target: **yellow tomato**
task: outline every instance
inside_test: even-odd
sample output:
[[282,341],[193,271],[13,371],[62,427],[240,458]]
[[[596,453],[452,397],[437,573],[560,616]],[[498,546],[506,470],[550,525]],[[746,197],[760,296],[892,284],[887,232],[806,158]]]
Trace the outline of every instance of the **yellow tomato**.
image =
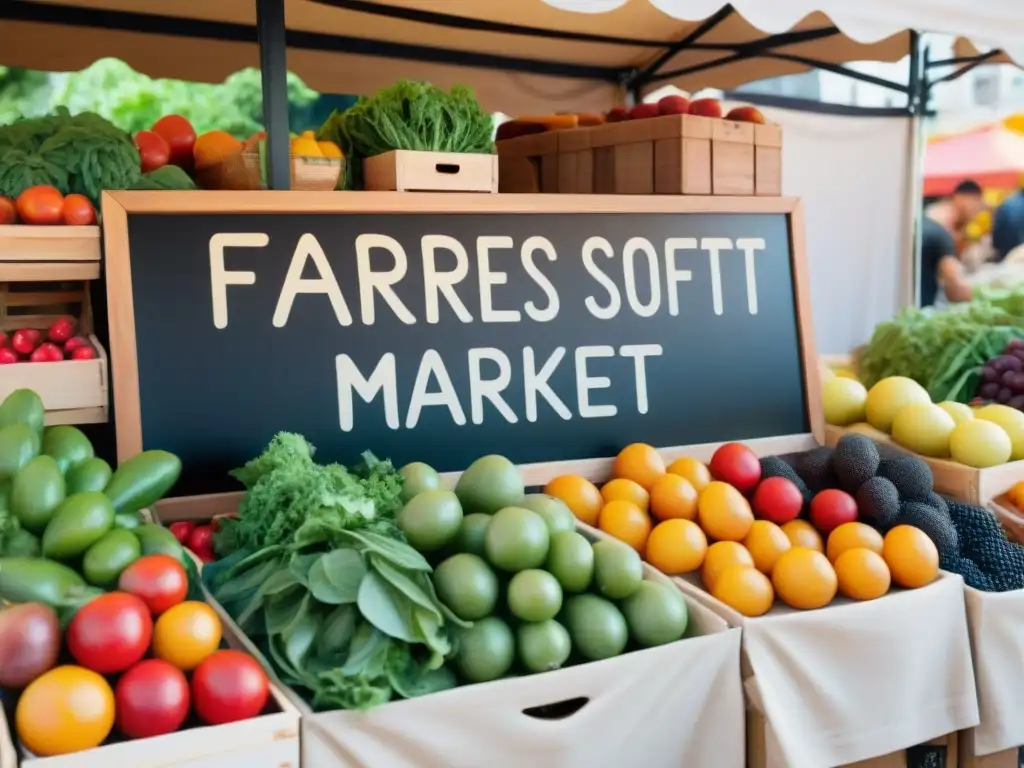
[[106,739],[114,724],[115,701],[113,692],[104,678],[95,672],[76,666],[61,666],[48,671],[31,683],[19,698],[15,714],[15,724],[18,735],[26,748],[39,757],[63,755],[96,747]]
[[223,634],[220,619],[210,606],[202,602],[187,601],[170,608],[158,618],[154,627],[152,645],[156,656],[184,671],[192,671],[207,657],[218,649]]

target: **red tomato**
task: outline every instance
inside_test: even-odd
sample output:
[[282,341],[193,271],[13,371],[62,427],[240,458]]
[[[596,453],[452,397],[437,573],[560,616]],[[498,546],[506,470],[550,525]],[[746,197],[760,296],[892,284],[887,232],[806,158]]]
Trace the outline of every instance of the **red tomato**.
[[95,209],[89,199],[82,195],[76,194],[71,194],[64,197],[63,216],[63,222],[67,225],[83,226],[96,224],[97,220]]
[[139,131],[134,138],[134,142],[140,153],[140,168],[144,174],[168,164],[171,154],[171,148],[166,139],[159,134],[152,131]]
[[250,655],[234,650],[219,650],[208,657],[194,670],[192,682],[192,696],[196,713],[203,722],[212,725],[228,723],[255,717],[261,713],[269,697],[269,685],[267,676],[261,667]]
[[90,346],[80,346],[73,349],[70,354],[71,359],[76,360],[89,360],[96,359],[98,355],[94,348]]
[[171,524],[168,529],[182,545],[186,545],[189,537],[192,532],[196,527],[195,523],[187,521],[180,521]]
[[745,445],[738,443],[726,443],[716,450],[709,464],[710,472],[715,479],[732,485],[745,495],[753,491],[761,479],[761,467],[757,455]]
[[200,525],[195,528],[189,536],[187,546],[195,554],[205,561],[214,559],[213,540],[213,532],[211,526],[207,525]]
[[845,523],[857,521],[858,511],[856,502],[852,496],[844,491],[832,489],[822,491],[815,495],[811,502],[810,509],[810,518],[812,523],[822,534],[827,536],[834,529]]
[[190,171],[194,165],[193,148],[197,137],[194,129],[187,119],[179,115],[168,115],[158,120],[154,125],[152,131],[162,137],[168,145],[170,150],[170,157],[169,162]]
[[122,572],[119,578],[118,587],[121,591],[133,595],[142,601],[153,615],[157,616],[185,600],[188,590],[188,577],[181,563],[172,556],[164,554],[154,554],[139,558]]
[[804,501],[802,493],[792,481],[783,477],[771,477],[765,479],[758,484],[752,499],[752,505],[755,512],[758,517],[780,525],[797,518],[802,510]]
[[29,355],[33,352],[39,344],[42,338],[41,331],[34,329],[19,329],[14,332],[11,338],[11,345],[16,352],[23,355]]
[[15,201],[6,197],[0,196],[0,225],[10,225],[17,223],[17,213]]
[[16,207],[19,218],[26,224],[37,225],[58,225],[63,224],[63,213],[64,197],[57,189],[51,186],[41,185],[28,188],[19,195],[16,201]]
[[74,335],[74,319],[69,317],[61,317],[51,324],[47,332],[47,336],[49,340],[55,343],[62,344],[68,341]]
[[187,718],[190,708],[190,688],[185,675],[170,663],[157,659],[148,659],[140,662],[126,671],[117,684],[115,694],[117,727],[126,736],[133,738],[143,738],[171,733],[178,730]]
[[17,353],[11,347],[0,348],[0,364],[9,364],[18,363],[20,360]]
[[112,674],[126,670],[142,659],[148,650],[152,634],[153,624],[150,612],[145,603],[136,596],[122,592],[114,592],[97,597],[77,612],[66,630],[67,648],[79,664],[102,674]]
[[91,346],[90,342],[85,338],[81,336],[76,336],[67,340],[64,345],[65,352],[69,353],[73,352],[76,348],[82,347]]
[[31,354],[29,358],[31,362],[55,362],[64,360],[64,354],[59,346],[50,342],[44,342],[35,350]]

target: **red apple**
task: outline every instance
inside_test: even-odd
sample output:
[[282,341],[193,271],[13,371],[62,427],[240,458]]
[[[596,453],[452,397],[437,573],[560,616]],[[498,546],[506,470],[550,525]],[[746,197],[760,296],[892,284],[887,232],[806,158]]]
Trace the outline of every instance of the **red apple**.
[[50,342],[44,342],[37,347],[30,355],[30,362],[55,362],[64,360],[64,355],[61,349],[56,345]]
[[631,119],[644,119],[659,116],[659,111],[657,103],[641,103],[634,106],[630,109],[629,115]]
[[74,320],[69,317],[61,317],[50,326],[47,332],[47,336],[50,341],[60,344],[68,341],[74,335]]
[[856,522],[858,515],[857,503],[851,495],[843,491],[835,489],[828,489],[820,492],[812,499],[810,506],[810,518],[813,525],[825,536],[839,526],[848,522]]
[[680,115],[687,114],[690,103],[689,99],[681,95],[676,94],[666,96],[659,100],[658,105],[659,114],[664,115]]
[[35,351],[41,339],[42,334],[39,330],[33,329],[19,329],[14,332],[11,340],[11,344],[14,350],[23,355],[28,355]]
[[742,122],[765,124],[766,120],[760,110],[752,106],[736,107],[729,111],[725,119]]
[[98,358],[95,350],[92,346],[79,346],[72,350],[69,357],[74,360],[90,360]]
[[611,123],[624,121],[629,119],[629,113],[627,109],[621,106],[616,106],[609,111],[606,116],[606,122]]
[[4,346],[6,347],[0,347],[0,365],[17,363],[20,361],[17,353],[12,348]]
[[721,104],[717,99],[709,98],[703,98],[692,101],[689,105],[688,114],[714,118],[721,118],[723,113]]
[[738,443],[726,443],[718,448],[713,455],[709,465],[709,470],[715,479],[732,485],[745,495],[753,491],[761,480],[762,475],[760,462],[756,454],[745,445]]
[[792,481],[783,477],[769,477],[759,483],[752,498],[752,506],[754,511],[759,518],[781,525],[798,517],[803,507],[804,499],[802,493]]

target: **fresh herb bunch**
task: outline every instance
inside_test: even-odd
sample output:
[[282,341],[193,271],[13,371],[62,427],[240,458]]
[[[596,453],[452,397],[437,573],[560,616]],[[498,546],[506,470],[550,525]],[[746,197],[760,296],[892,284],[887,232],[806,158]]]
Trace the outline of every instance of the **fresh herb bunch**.
[[[422,81],[402,80],[370,97],[362,97],[350,109],[334,112],[320,129],[317,139],[337,142],[347,159],[346,174],[361,174],[361,159],[396,150],[409,150],[493,154],[493,118],[480,106],[471,90],[463,86],[453,86],[450,93]],[[355,188],[361,179],[349,175],[349,186]]]

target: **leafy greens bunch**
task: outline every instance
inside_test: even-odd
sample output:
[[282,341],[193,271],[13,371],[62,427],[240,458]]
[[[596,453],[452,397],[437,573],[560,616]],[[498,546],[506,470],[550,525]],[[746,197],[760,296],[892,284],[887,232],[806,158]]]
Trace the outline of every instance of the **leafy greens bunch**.
[[453,653],[452,628],[466,625],[440,603],[431,584],[429,563],[404,541],[393,520],[400,502],[401,478],[391,465],[365,453],[363,463],[351,471],[339,465],[318,465],[313,459],[314,448],[299,435],[281,432],[261,455],[233,474],[248,487],[236,521],[223,520],[214,545],[227,558],[204,567],[203,578],[211,592],[260,649],[283,683],[305,691],[314,710],[367,709],[398,697],[408,698],[455,686],[456,679],[443,663]]

